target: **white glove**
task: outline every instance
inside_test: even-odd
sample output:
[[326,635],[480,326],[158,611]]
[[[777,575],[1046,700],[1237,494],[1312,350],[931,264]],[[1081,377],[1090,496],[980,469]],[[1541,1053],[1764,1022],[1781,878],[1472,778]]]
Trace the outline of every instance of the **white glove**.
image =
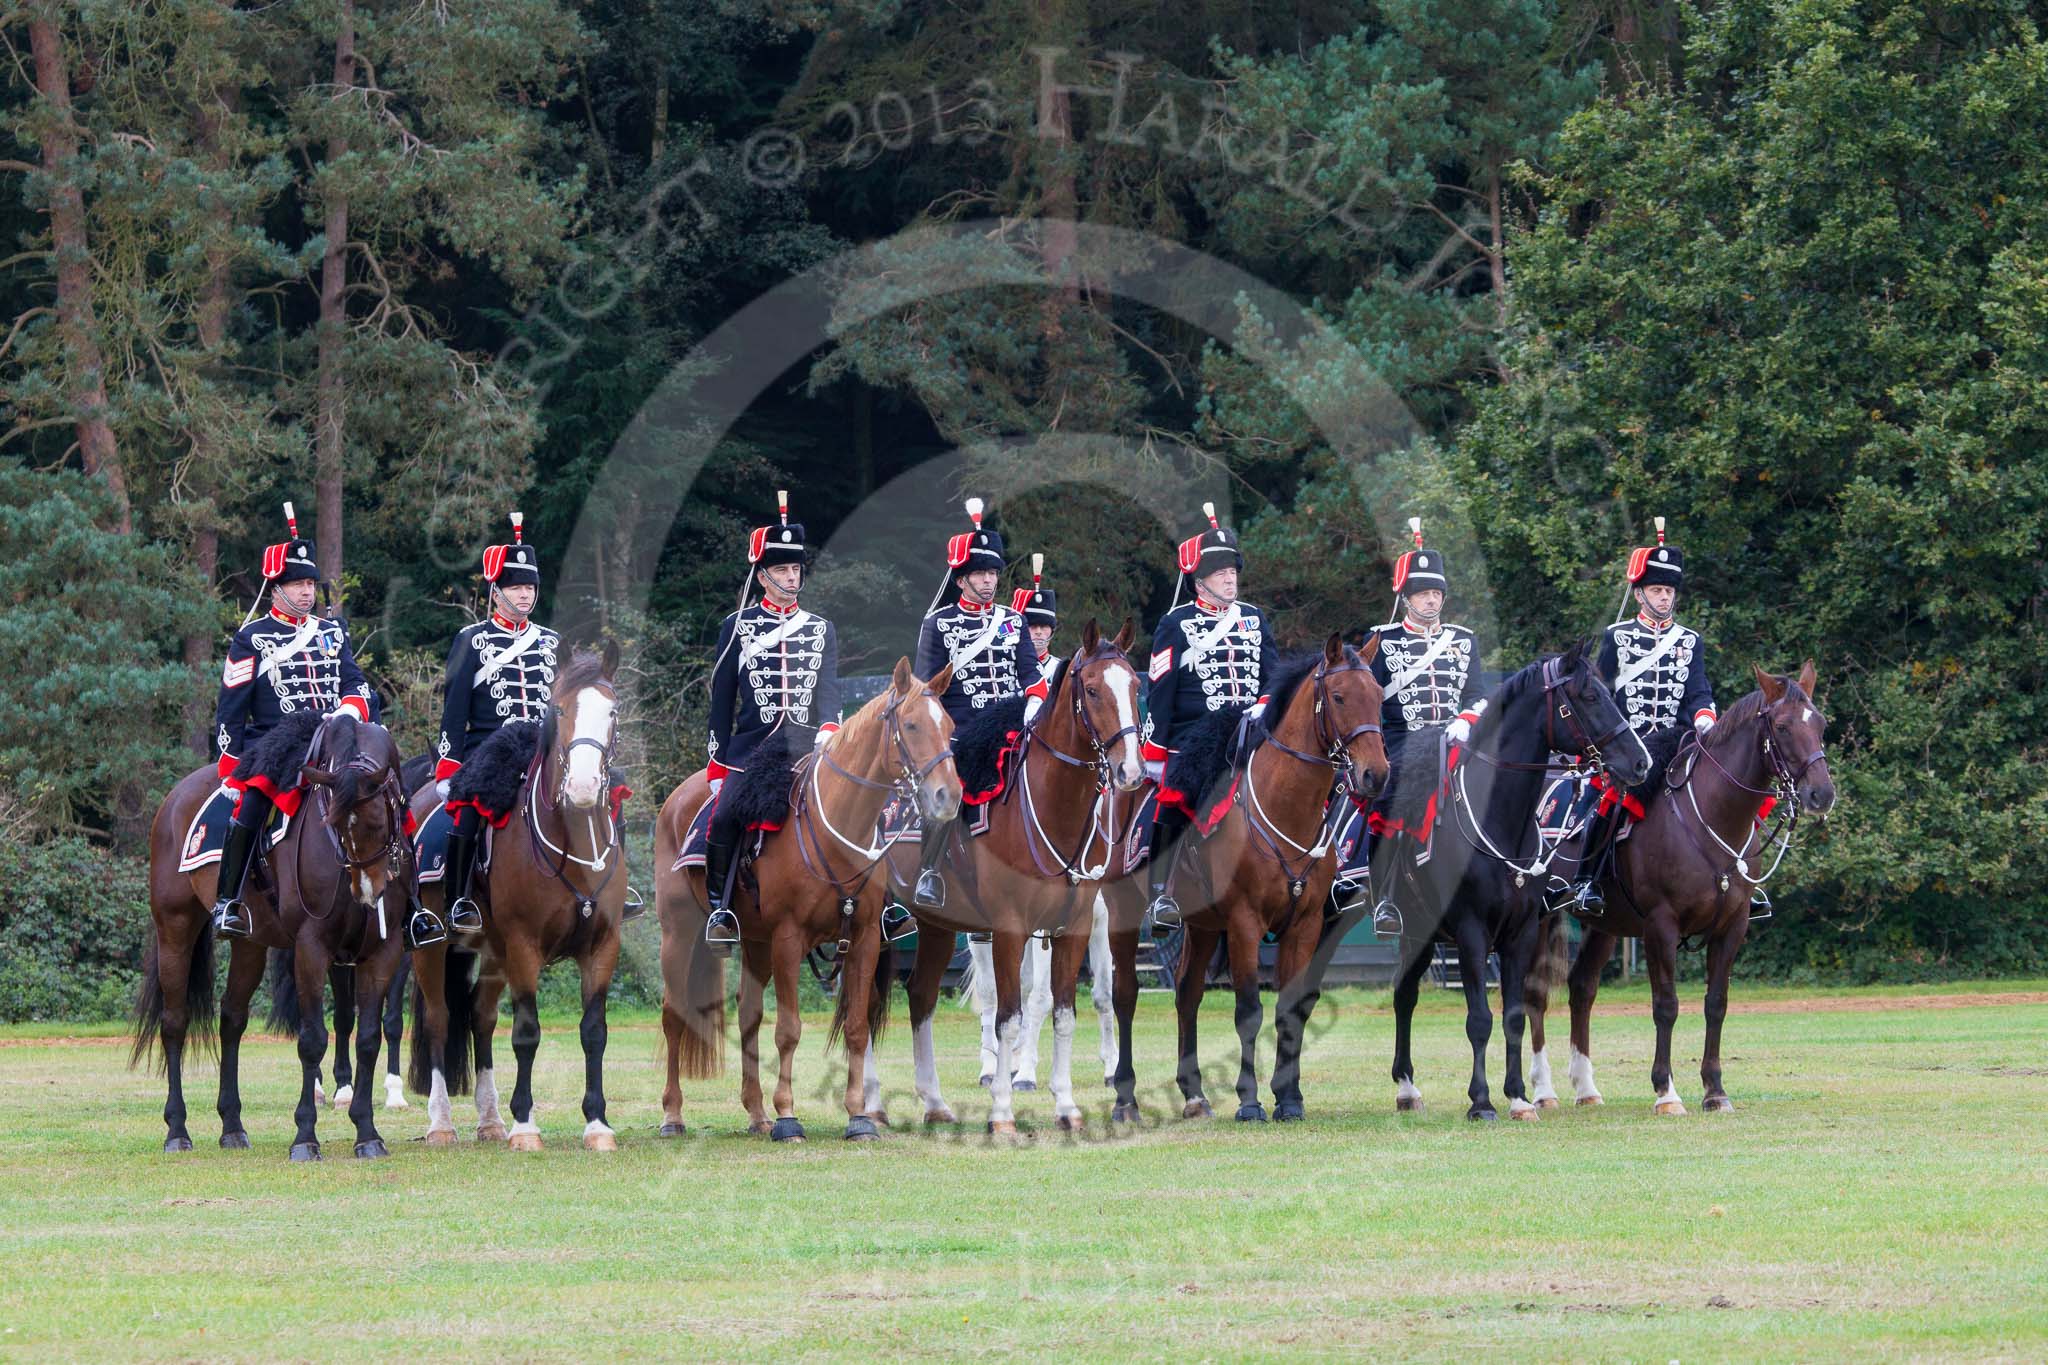
[[1472,727],[1471,722],[1465,715],[1460,715],[1446,726],[1446,737],[1449,742],[1455,744],[1463,744],[1469,740]]
[[444,803],[449,799],[450,791],[450,779],[441,779],[435,783],[435,790],[440,800]]
[[1027,695],[1026,700],[1027,704],[1023,714],[1022,725],[1028,728],[1042,707],[1044,699],[1036,695]]
[[1713,726],[1715,722],[1714,716],[1708,713],[1702,713],[1694,718],[1694,724],[1697,734],[1704,736]]
[[1249,707],[1246,713],[1248,720],[1257,721],[1262,717],[1268,704],[1265,700],[1257,700]]
[[814,737],[814,749],[822,749],[836,732],[819,729]]
[[1143,766],[1148,778],[1155,783],[1162,781],[1165,764],[1165,760],[1145,760]]
[[719,793],[725,780],[723,777],[710,779],[709,784],[711,794],[715,798]]

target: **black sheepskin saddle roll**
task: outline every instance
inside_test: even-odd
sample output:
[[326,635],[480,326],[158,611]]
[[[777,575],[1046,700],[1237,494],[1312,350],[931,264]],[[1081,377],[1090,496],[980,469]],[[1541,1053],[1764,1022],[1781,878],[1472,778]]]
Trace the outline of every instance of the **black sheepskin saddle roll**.
[[1205,715],[1173,736],[1176,747],[1161,778],[1159,801],[1183,807],[1194,818],[1197,829],[1205,835],[1213,831],[1229,808],[1229,780],[1236,768],[1232,749],[1246,706],[1225,707]]
[[783,745],[763,743],[749,755],[747,768],[726,778],[717,799],[720,804],[729,803],[744,830],[780,829],[788,818],[798,759]]
[[540,742],[542,726],[535,722],[509,722],[483,740],[449,780],[449,806],[464,802],[478,810],[494,827],[502,827],[516,807],[527,770],[532,763]]
[[276,792],[287,792],[300,785],[300,773],[324,716],[314,711],[298,711],[287,715],[255,742],[237,763],[233,775],[236,780],[247,784],[259,778]]
[[1392,828],[1420,830],[1426,822],[1430,803],[1438,792],[1441,774],[1439,770],[1441,727],[1427,727],[1403,733],[1386,746],[1391,773],[1388,785],[1373,807]]

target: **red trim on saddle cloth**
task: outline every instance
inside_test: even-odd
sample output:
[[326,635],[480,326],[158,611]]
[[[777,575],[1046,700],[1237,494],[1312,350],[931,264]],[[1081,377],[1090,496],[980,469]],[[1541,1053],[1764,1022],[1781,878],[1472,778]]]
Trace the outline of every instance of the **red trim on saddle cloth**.
[[964,805],[974,806],[985,805],[1000,795],[1006,789],[1009,778],[1008,764],[1018,749],[1021,730],[1007,731],[1004,744],[996,756],[996,781],[993,787],[984,792],[969,793],[963,790],[962,801]]
[[1634,821],[1645,818],[1646,809],[1637,797],[1611,784],[1605,773],[1595,773],[1590,780],[1593,788],[1601,793],[1596,809],[1597,814],[1604,816],[1610,813],[1618,803]]
[[1187,814],[1199,833],[1205,837],[1212,835],[1235,803],[1241,779],[1235,775],[1224,793],[1206,812],[1196,811],[1194,798],[1176,789],[1161,787],[1157,793],[1156,804],[1160,807],[1173,806]]
[[451,818],[457,817],[462,809],[472,809],[494,829],[502,829],[507,825],[513,812],[509,810],[502,813],[496,813],[472,798],[454,798],[444,804]]
[[224,785],[236,793],[235,814],[239,814],[241,792],[253,788],[270,799],[275,807],[289,818],[295,817],[304,798],[304,787],[297,785],[280,792],[266,776],[254,775],[247,779],[239,779],[231,776],[226,779]]

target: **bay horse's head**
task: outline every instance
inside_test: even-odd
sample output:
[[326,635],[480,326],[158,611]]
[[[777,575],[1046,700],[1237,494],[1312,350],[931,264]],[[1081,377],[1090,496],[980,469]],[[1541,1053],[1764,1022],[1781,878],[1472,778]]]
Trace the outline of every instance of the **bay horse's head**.
[[396,844],[404,811],[397,778],[403,759],[388,731],[379,725],[359,721],[346,711],[322,721],[301,772],[302,781],[324,793],[316,800],[322,824],[330,831],[343,861],[353,867],[364,867],[379,860]]
[[559,775],[558,801],[584,813],[596,809],[608,794],[610,762],[616,739],[617,693],[615,679],[620,660],[619,645],[607,640],[601,652],[579,648],[554,680],[550,719],[545,732],[551,749],[549,766]]
[[1814,660],[1807,659],[1797,677],[1771,675],[1753,664],[1753,671],[1763,696],[1761,744],[1775,783],[1792,787],[1803,809],[1824,817],[1836,803],[1837,793],[1826,760],[1823,743],[1826,719],[1813,700],[1817,680]]
[[1363,651],[1344,643],[1340,635],[1332,632],[1308,683],[1313,696],[1312,743],[1344,774],[1352,792],[1367,799],[1380,793],[1391,774],[1381,724],[1383,689],[1369,667],[1381,641],[1373,634]]
[[1546,710],[1544,728],[1551,750],[1600,763],[1625,787],[1633,787],[1647,778],[1653,763],[1649,753],[1624,716],[1608,684],[1595,665],[1591,643],[1582,639],[1543,666],[1542,679]]
[[1096,761],[1107,768],[1118,791],[1135,791],[1146,780],[1139,742],[1138,707],[1138,671],[1126,653],[1135,640],[1134,624],[1128,616],[1116,638],[1102,637],[1096,620],[1090,617],[1084,628],[1080,648],[1069,662],[1062,691],[1071,698],[1070,707],[1079,729],[1094,747]]
[[928,682],[917,679],[907,658],[899,658],[888,691],[882,700],[882,720],[886,728],[885,744],[889,746],[899,777],[913,785],[918,812],[929,827],[952,820],[958,815],[962,802],[962,790],[952,756],[953,721],[938,699],[950,684],[953,670],[950,663]]

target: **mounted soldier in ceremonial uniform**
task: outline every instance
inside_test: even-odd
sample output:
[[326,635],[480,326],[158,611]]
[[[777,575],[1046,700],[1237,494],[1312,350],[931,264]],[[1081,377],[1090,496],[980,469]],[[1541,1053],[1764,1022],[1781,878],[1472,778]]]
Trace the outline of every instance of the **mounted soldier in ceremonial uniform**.
[[280,790],[260,775],[244,781],[232,775],[238,762],[261,737],[290,713],[313,711],[326,716],[346,709],[364,722],[375,720],[376,699],[353,655],[343,623],[313,615],[319,580],[314,543],[299,537],[293,504],[284,503],[289,540],[265,547],[261,569],[269,605],[266,615],[242,625],[230,645],[217,701],[214,727],[220,777],[239,798],[223,849],[212,916],[215,929],[225,936],[247,936],[252,928],[242,897],[256,845],[275,808],[295,815],[303,793],[297,785]]
[[1028,637],[1038,665],[1038,676],[1049,688],[1052,674],[1058,665],[1059,657],[1052,652],[1052,639],[1056,630],[1058,618],[1055,591],[1043,587],[1042,576],[1044,556],[1041,552],[1032,554],[1033,587],[1014,590],[1011,607],[1023,617]]
[[[1654,517],[1657,544],[1632,550],[1627,565],[1628,599],[1633,599],[1637,612],[1610,625],[1603,635],[1598,663],[1631,727],[1647,743],[1656,733],[1687,725],[1703,736],[1719,716],[1706,670],[1705,644],[1697,632],[1675,621],[1675,601],[1683,582],[1683,551],[1665,542],[1665,517]],[[1588,853],[1568,894],[1571,906],[1580,913],[1599,916],[1606,908],[1599,886],[1612,852],[1611,824],[1617,818],[1616,803],[1604,803],[1599,821],[1586,833]],[[1582,820],[1596,793],[1584,790],[1574,816]],[[1769,900],[1759,886],[1752,894],[1752,905],[1768,911]]]
[[[1396,618],[1372,630],[1380,644],[1370,668],[1383,687],[1382,728],[1391,770],[1389,780],[1367,821],[1374,843],[1393,831],[1388,822],[1400,785],[1400,766],[1409,733],[1440,728],[1450,743],[1466,740],[1482,706],[1477,639],[1468,628],[1442,620],[1450,582],[1442,552],[1424,546],[1420,517],[1408,520],[1414,546],[1395,561],[1392,578]],[[1380,886],[1373,910],[1374,932],[1393,935],[1401,929],[1400,915],[1385,884]],[[1383,870],[1382,883],[1392,874]]]
[[[483,740],[509,722],[545,722],[562,645],[558,634],[529,620],[537,599],[540,574],[536,550],[523,544],[523,513],[511,512],[513,543],[485,547],[480,568],[490,598],[488,619],[460,630],[451,647],[444,674],[444,699],[435,773],[439,795],[446,801],[449,781]],[[479,909],[469,893],[481,828],[479,811],[467,805],[456,811],[448,843],[443,893],[451,927],[458,932],[479,932],[483,926]]]
[[[1020,611],[996,601],[997,586],[1005,564],[1001,534],[983,527],[983,500],[969,497],[965,504],[972,528],[949,539],[946,551],[947,575],[922,624],[913,670],[918,678],[931,679],[950,664],[953,674],[940,701],[958,727],[992,704],[1025,693],[1042,700],[1047,693],[1038,657]],[[924,830],[920,869],[913,896],[919,904],[935,909],[944,907],[944,884],[937,868],[953,829],[950,823],[939,830]],[[949,593],[955,599],[940,604]]]
[[[1175,604],[1153,631],[1143,755],[1163,793],[1174,789],[1172,775],[1177,733],[1203,716],[1230,707],[1248,707],[1248,721],[1258,725],[1278,658],[1271,627],[1259,608],[1239,599],[1239,580],[1245,564],[1235,532],[1219,525],[1213,503],[1202,505],[1210,527],[1178,545]],[[1163,934],[1180,925],[1183,916],[1168,889],[1179,833],[1188,826],[1193,814],[1185,805],[1160,799],[1155,814],[1147,868],[1153,933]],[[1191,585],[1193,599],[1181,605],[1180,592]],[[1258,739],[1252,735],[1244,747],[1248,750]]]
[[[712,676],[707,774],[715,801],[707,832],[705,873],[710,910],[705,933],[707,942],[727,952],[740,938],[739,920],[728,907],[734,855],[744,833],[729,803],[716,803],[726,779],[756,762],[795,759],[824,743],[838,729],[841,710],[836,630],[832,623],[798,605],[808,556],[803,525],[789,522],[787,491],[778,491],[778,525],[754,529],[747,543],[748,579],[741,592],[741,606],[722,622]],[[750,601],[757,586],[763,596]]]

